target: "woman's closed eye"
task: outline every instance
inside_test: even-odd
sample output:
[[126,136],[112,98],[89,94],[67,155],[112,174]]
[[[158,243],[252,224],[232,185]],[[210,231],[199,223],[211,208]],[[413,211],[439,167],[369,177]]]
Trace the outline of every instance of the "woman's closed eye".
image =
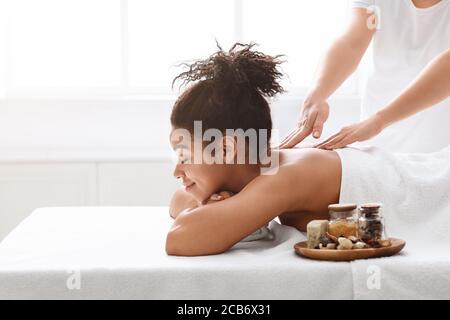
[[177,154],[177,163],[180,164],[184,165],[185,164],[189,164],[190,162],[189,157],[186,156],[188,155],[185,155],[182,151],[178,151]]
[[185,149],[180,147],[176,147],[174,150],[173,155],[173,159],[176,164],[181,164],[181,165],[190,163],[189,162],[189,158],[187,153],[188,153]]

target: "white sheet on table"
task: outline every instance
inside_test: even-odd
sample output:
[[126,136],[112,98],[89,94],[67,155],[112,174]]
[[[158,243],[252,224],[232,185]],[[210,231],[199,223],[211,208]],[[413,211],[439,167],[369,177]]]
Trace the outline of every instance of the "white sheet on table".
[[[313,261],[296,257],[292,248],[295,243],[304,239],[304,235],[293,228],[280,225],[273,220],[270,225],[276,239],[239,244],[224,255],[191,258],[169,257],[164,252],[165,236],[172,222],[165,208],[54,208],[37,210],[7,237],[0,245],[0,298],[138,298],[161,299],[289,299],[308,298],[312,299],[343,298],[367,299],[372,298],[450,298],[450,226],[450,148],[431,155],[393,155],[376,148],[346,149],[338,151],[344,164],[340,202],[382,202],[389,234],[406,239],[407,245],[402,253],[395,257],[356,261],[351,264]],[[67,290],[66,283],[70,269],[81,270],[81,290]],[[379,288],[375,277],[379,273]]]
[[[238,244],[225,254],[214,256],[188,258],[167,256],[164,250],[166,234],[172,223],[166,207],[122,208],[93,207],[89,208],[48,208],[38,209],[20,224],[0,245],[0,298],[13,299],[21,298],[40,299],[87,299],[91,298],[130,299],[329,299],[337,298],[352,299],[352,275],[349,263],[320,262],[304,259],[295,254],[293,248],[294,244],[305,239],[304,235],[295,229],[271,221],[270,227],[276,237],[272,240],[265,240]],[[81,290],[69,290],[66,285],[67,279],[78,270],[81,275]]]

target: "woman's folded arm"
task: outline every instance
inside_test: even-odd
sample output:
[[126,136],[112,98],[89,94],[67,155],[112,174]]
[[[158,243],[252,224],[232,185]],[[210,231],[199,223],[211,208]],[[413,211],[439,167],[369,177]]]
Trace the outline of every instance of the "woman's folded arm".
[[307,200],[294,196],[289,186],[291,180],[295,179],[289,169],[284,169],[274,176],[261,176],[255,179],[236,195],[226,200],[199,207],[181,212],[176,219],[166,239],[166,251],[168,255],[185,256],[197,256],[219,254],[225,252],[245,237],[264,226],[283,212],[289,211],[294,198],[297,203]]
[[172,197],[170,204],[169,211],[170,216],[175,219],[182,212],[187,209],[192,209],[198,207],[198,203],[193,196],[188,193],[183,189],[178,189],[174,194]]

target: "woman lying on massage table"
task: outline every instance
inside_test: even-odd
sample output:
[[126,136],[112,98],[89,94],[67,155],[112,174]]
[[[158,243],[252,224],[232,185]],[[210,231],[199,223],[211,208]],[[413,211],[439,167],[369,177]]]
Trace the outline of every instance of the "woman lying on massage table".
[[[362,151],[357,152],[353,149],[343,149],[339,151],[329,151],[318,149],[304,149],[270,150],[270,143],[272,123],[269,105],[265,98],[284,92],[278,81],[282,75],[277,68],[280,63],[279,56],[272,57],[253,50],[253,45],[236,44],[227,53],[221,49],[209,58],[189,65],[189,70],[179,75],[174,81],[184,79],[184,83],[195,82],[179,98],[174,105],[171,116],[172,132],[170,137],[171,145],[177,153],[178,161],[173,175],[182,181],[185,187],[174,194],[170,207],[170,214],[175,220],[166,240],[166,251],[169,255],[192,256],[217,254],[225,252],[241,240],[264,226],[278,216],[282,223],[304,231],[308,222],[313,219],[328,219],[328,204],[339,203],[343,168],[342,155],[348,154],[347,158],[362,157],[357,161],[366,161]],[[257,133],[243,143],[243,134],[249,132]],[[389,187],[383,192],[390,193]]]

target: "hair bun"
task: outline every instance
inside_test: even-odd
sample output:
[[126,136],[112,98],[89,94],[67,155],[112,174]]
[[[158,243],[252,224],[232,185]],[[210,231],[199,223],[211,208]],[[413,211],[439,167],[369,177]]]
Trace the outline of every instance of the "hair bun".
[[226,53],[217,42],[218,51],[205,60],[200,60],[196,61],[192,64],[185,64],[189,69],[174,79],[172,85],[179,79],[184,79],[182,85],[195,81],[202,80],[209,80],[213,82],[215,88],[224,93],[231,94],[241,91],[245,85],[249,89],[257,91],[264,96],[271,97],[284,91],[283,87],[279,84],[279,79],[283,78],[283,73],[278,70],[277,66],[284,62],[280,58],[284,55],[271,56],[252,50],[256,43],[244,44],[238,43],[234,44],[230,50]]

